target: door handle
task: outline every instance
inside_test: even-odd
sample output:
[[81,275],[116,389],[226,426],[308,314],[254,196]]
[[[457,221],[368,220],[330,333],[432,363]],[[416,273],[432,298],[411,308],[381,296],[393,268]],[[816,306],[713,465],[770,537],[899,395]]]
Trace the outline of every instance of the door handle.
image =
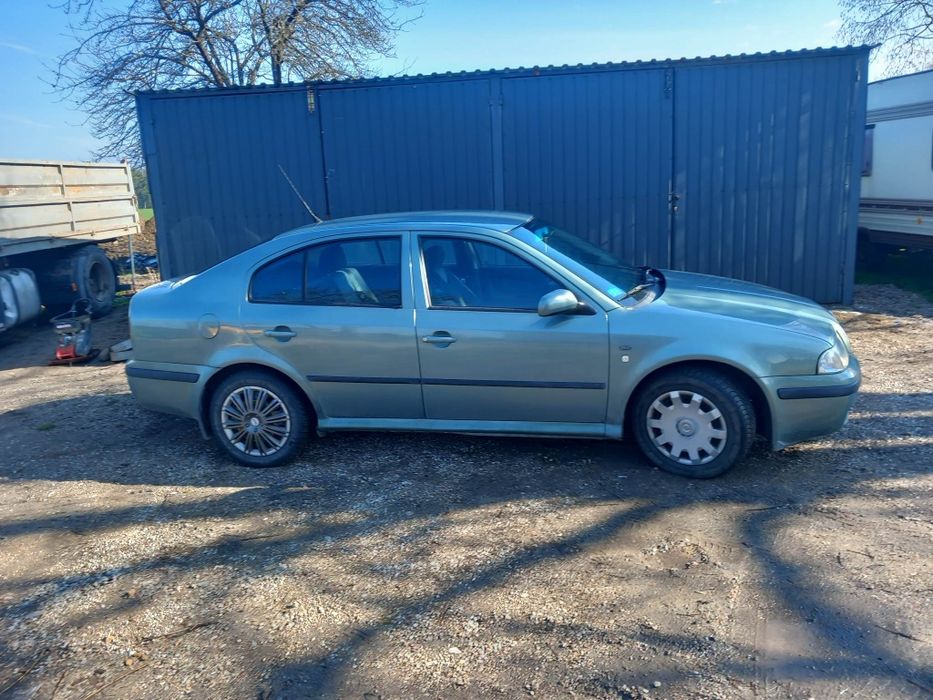
[[274,338],[281,342],[286,342],[298,334],[288,327],[279,325],[272,329],[267,329],[263,331],[263,335],[267,337]]
[[456,342],[456,339],[447,332],[438,332],[428,336],[422,336],[422,342],[430,344],[443,345],[448,345]]

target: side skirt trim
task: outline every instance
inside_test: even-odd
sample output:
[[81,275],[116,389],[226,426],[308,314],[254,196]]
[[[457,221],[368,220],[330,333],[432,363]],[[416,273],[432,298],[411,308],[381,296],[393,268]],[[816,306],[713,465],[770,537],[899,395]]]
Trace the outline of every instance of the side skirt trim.
[[367,418],[329,418],[319,420],[318,429],[322,433],[345,430],[360,430],[461,433],[472,434],[502,434],[536,436],[574,437],[595,438],[621,438],[621,430],[619,426],[611,426],[600,423],[534,422],[516,421],[447,420],[435,419],[389,419]]

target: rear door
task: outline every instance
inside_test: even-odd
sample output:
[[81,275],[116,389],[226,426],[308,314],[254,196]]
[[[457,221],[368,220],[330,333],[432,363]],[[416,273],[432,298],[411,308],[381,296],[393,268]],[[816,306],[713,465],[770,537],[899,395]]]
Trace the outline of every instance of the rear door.
[[315,244],[266,262],[253,273],[249,295],[241,313],[241,323],[258,345],[289,363],[307,381],[326,418],[423,418],[408,258],[408,233],[346,236]]
[[597,431],[606,419],[608,356],[608,334],[606,313],[593,303],[594,315],[565,315],[542,317],[537,314],[538,299],[546,293],[569,285],[530,261],[518,248],[492,238],[460,234],[420,233],[413,245],[413,259],[418,263],[415,276],[418,341],[425,412],[427,419],[592,424]]

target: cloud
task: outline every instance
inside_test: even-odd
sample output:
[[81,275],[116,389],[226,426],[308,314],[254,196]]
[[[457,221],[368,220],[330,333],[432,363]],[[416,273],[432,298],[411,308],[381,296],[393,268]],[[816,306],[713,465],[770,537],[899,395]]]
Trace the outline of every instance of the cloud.
[[4,121],[22,126],[34,128],[42,128],[44,129],[51,128],[51,125],[46,123],[40,122],[24,115],[12,113],[0,113],[0,121]]
[[836,18],[826,22],[821,26],[832,31],[836,31],[842,26],[842,21],[840,18]]
[[39,52],[26,45],[12,42],[0,41],[0,47],[31,55],[39,55]]

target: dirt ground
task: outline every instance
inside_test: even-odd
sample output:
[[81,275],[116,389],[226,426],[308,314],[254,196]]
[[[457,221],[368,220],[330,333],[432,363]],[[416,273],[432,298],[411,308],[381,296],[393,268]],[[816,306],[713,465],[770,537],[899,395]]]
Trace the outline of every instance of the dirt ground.
[[[628,443],[422,435],[342,434],[312,443],[295,466],[249,471],[225,460],[189,421],[139,410],[129,395],[122,366],[44,367],[53,350],[53,334],[43,326],[0,335],[0,698],[473,698],[477,697],[694,698],[929,698],[933,687],[933,305],[890,286],[859,287],[855,309],[839,311],[864,366],[864,386],[848,426],[835,436],[772,454],[760,448],[747,463],[716,481],[689,481],[652,469]],[[94,326],[99,346],[127,337],[125,307]]]

